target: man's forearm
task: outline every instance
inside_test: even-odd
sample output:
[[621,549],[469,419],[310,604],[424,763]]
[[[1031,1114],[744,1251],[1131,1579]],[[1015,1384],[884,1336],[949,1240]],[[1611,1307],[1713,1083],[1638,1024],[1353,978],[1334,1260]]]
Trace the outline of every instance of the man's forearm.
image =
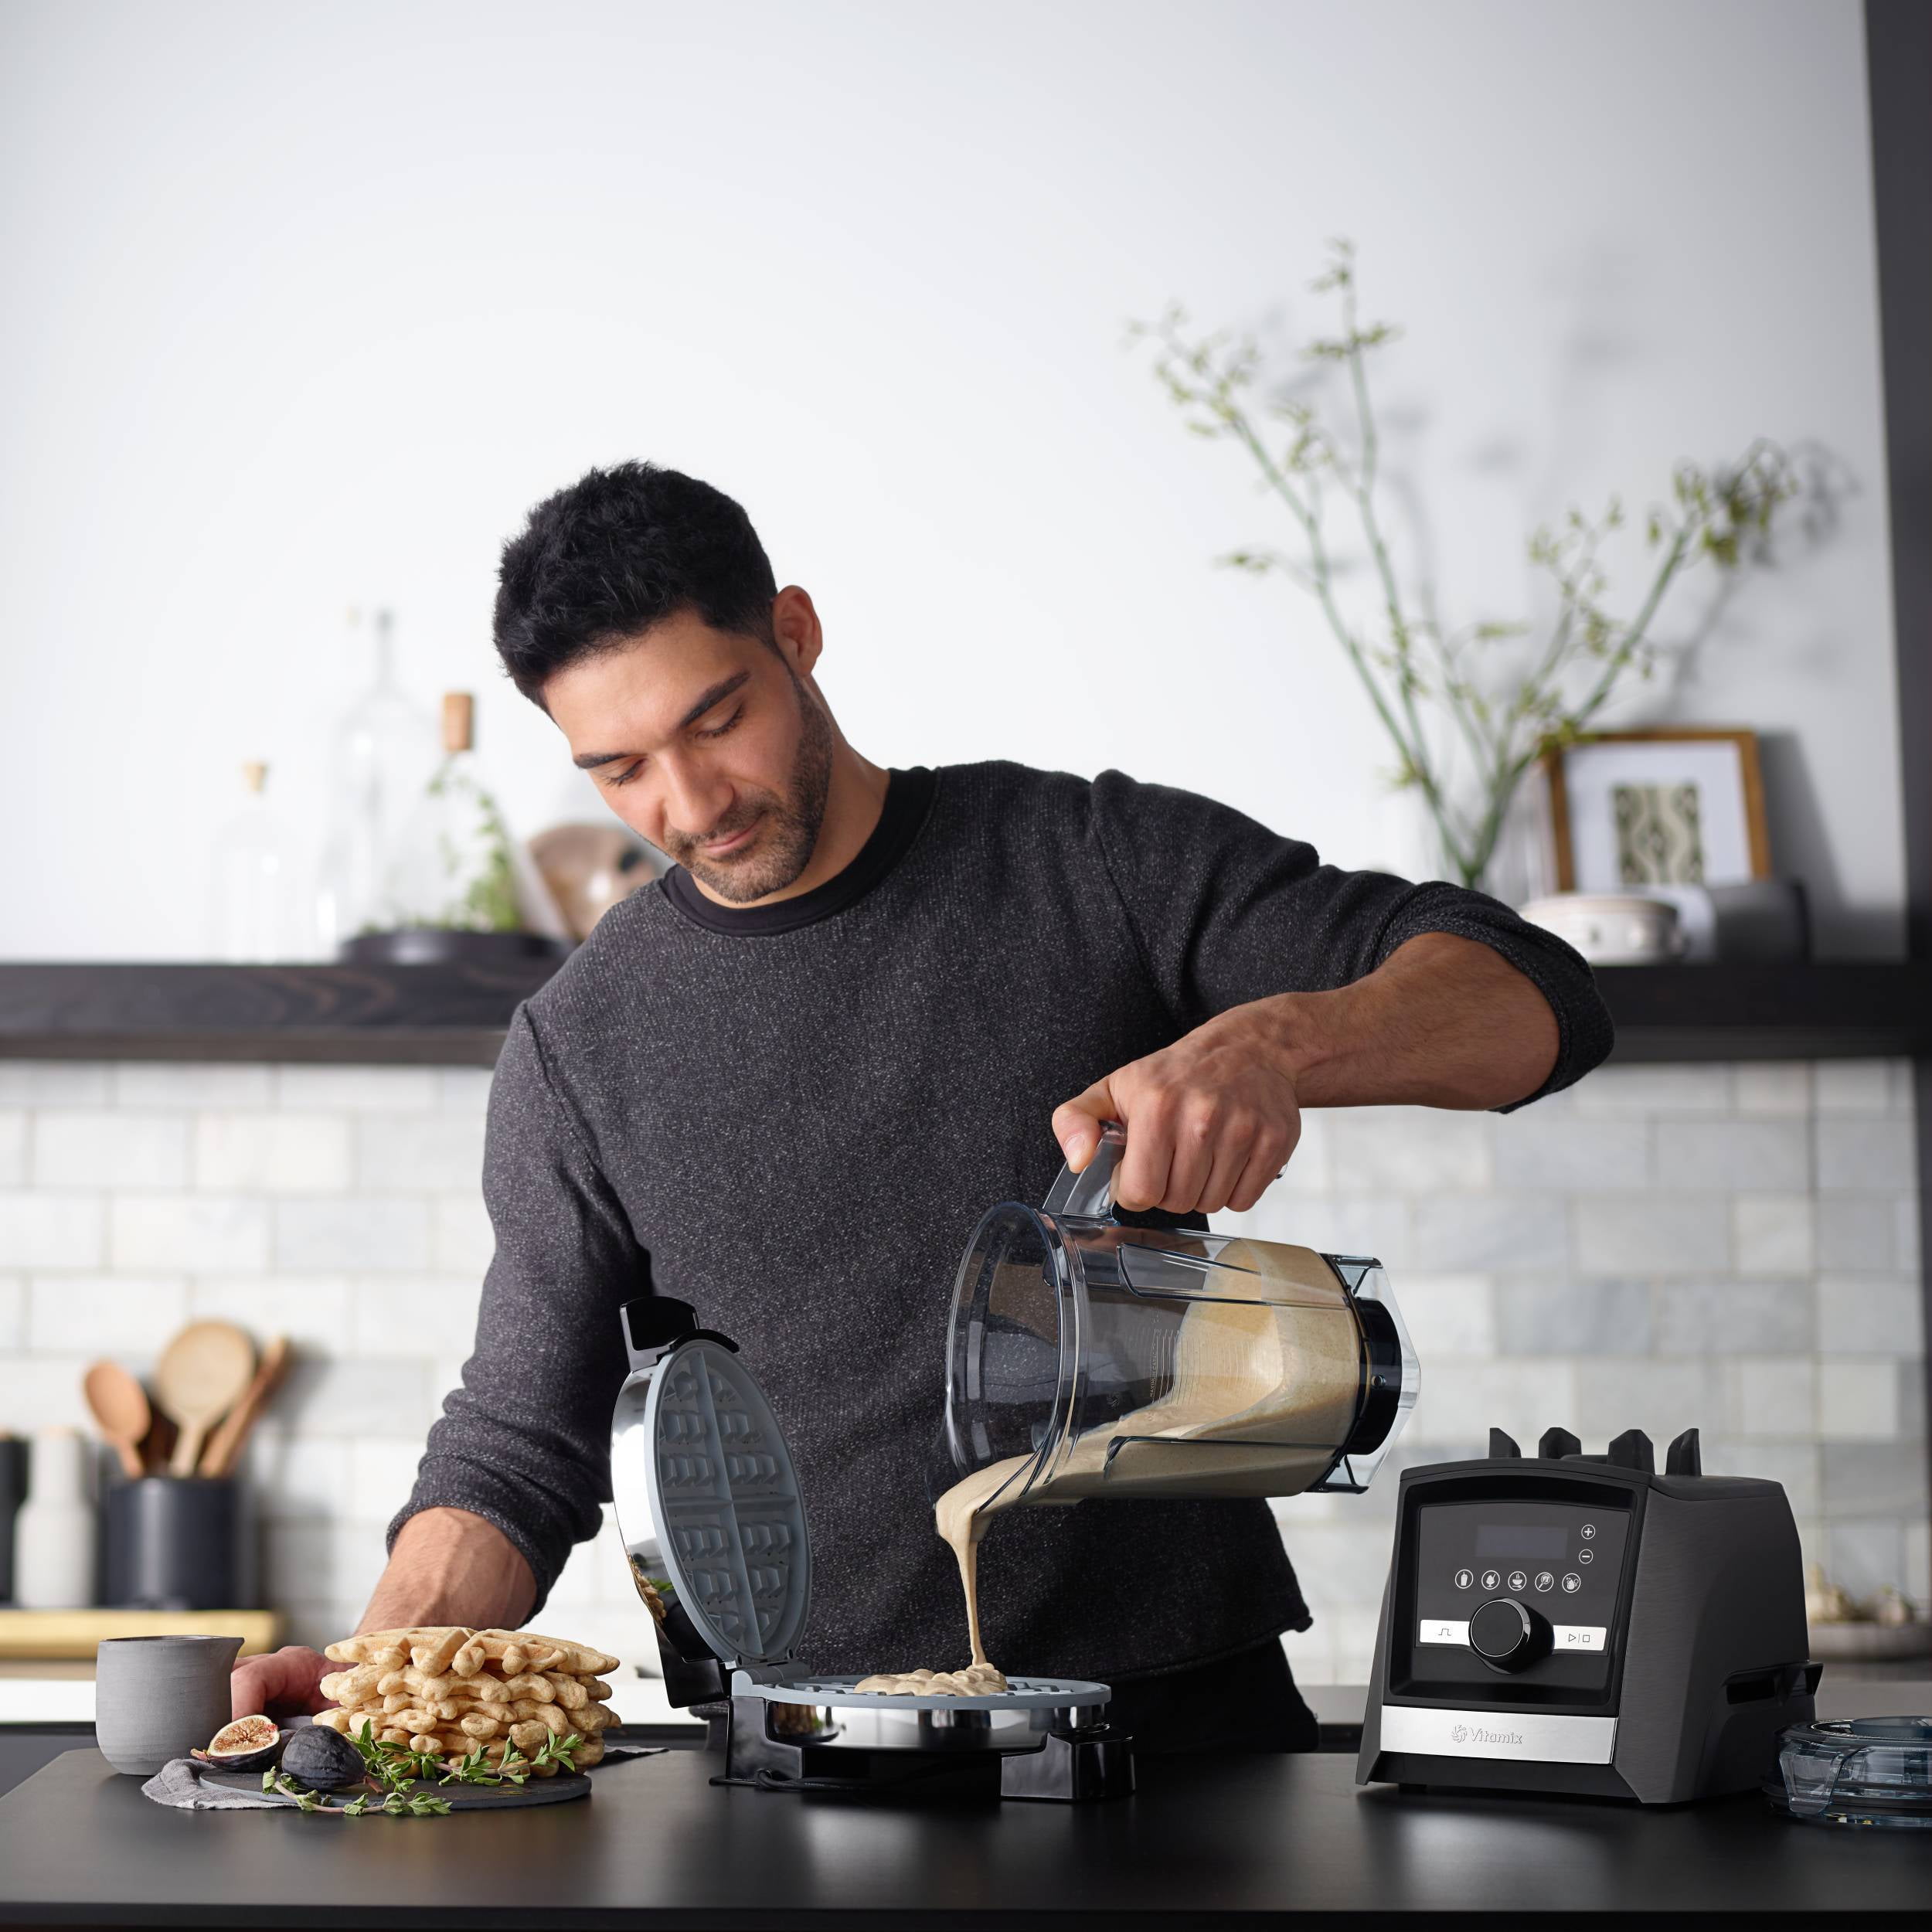
[[446,1624],[514,1629],[531,1612],[537,1589],[529,1564],[502,1532],[481,1517],[453,1508],[431,1508],[410,1518],[397,1536],[388,1563],[359,1628],[362,1631]]
[[1548,1002],[1532,981],[1488,945],[1450,935],[1430,933],[1408,940],[1366,978],[1335,992],[1277,995],[1222,1016],[1250,1023],[1258,1041],[1291,1077],[1301,1106],[1321,1107],[1407,1104],[1447,1108],[1486,1109],[1522,1100],[1541,1087],[1554,1068],[1560,1043],[1557,1022]]

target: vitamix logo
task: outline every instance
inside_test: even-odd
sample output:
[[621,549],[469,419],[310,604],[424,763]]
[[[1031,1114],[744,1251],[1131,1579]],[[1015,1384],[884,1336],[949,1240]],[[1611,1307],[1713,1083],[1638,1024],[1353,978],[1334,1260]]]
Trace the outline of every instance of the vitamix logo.
[[1460,1746],[1469,1743],[1521,1747],[1525,1743],[1522,1733],[1516,1731],[1502,1731],[1458,1723],[1451,1730],[1451,1738],[1453,1743]]

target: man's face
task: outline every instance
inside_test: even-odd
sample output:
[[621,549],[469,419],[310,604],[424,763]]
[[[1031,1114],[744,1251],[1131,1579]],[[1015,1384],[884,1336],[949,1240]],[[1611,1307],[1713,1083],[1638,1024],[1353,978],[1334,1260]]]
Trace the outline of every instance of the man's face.
[[617,817],[684,866],[713,897],[732,903],[753,903],[790,886],[810,862],[823,818],[831,771],[832,731],[823,709],[793,666],[801,655],[795,641],[781,635],[778,646],[709,628],[694,611],[679,612],[623,646],[575,662],[546,682],[543,696],[579,766],[589,770]]

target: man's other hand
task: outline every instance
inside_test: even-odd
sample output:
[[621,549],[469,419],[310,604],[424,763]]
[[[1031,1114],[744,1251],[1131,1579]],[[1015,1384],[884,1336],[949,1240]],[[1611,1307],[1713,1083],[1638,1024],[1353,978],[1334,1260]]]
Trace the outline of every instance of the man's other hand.
[[236,1718],[257,1714],[270,1716],[312,1715],[330,1706],[331,1701],[321,1693],[320,1678],[338,1668],[315,1650],[291,1645],[274,1651],[240,1658],[231,1673],[232,1716]]
[[1155,1207],[1174,1213],[1250,1209],[1281,1172],[1300,1138],[1301,1110],[1295,1086],[1254,1007],[1236,1009],[1204,1024],[1171,1046],[1118,1070],[1056,1110],[1052,1124],[1070,1168],[1083,1170],[1098,1147],[1101,1122],[1116,1118],[1126,1127],[1126,1150],[1114,1181],[1114,1197],[1121,1207],[1137,1212]]

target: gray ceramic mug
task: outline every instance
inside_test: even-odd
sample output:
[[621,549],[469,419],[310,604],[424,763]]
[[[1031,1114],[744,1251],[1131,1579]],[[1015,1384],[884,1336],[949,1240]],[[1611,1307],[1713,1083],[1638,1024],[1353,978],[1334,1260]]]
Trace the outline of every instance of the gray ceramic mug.
[[147,1777],[194,1748],[204,1747],[231,1717],[230,1672],[244,1639],[239,1636],[162,1635],[102,1640],[97,1648],[95,1722],[97,1747],[115,1771]]

